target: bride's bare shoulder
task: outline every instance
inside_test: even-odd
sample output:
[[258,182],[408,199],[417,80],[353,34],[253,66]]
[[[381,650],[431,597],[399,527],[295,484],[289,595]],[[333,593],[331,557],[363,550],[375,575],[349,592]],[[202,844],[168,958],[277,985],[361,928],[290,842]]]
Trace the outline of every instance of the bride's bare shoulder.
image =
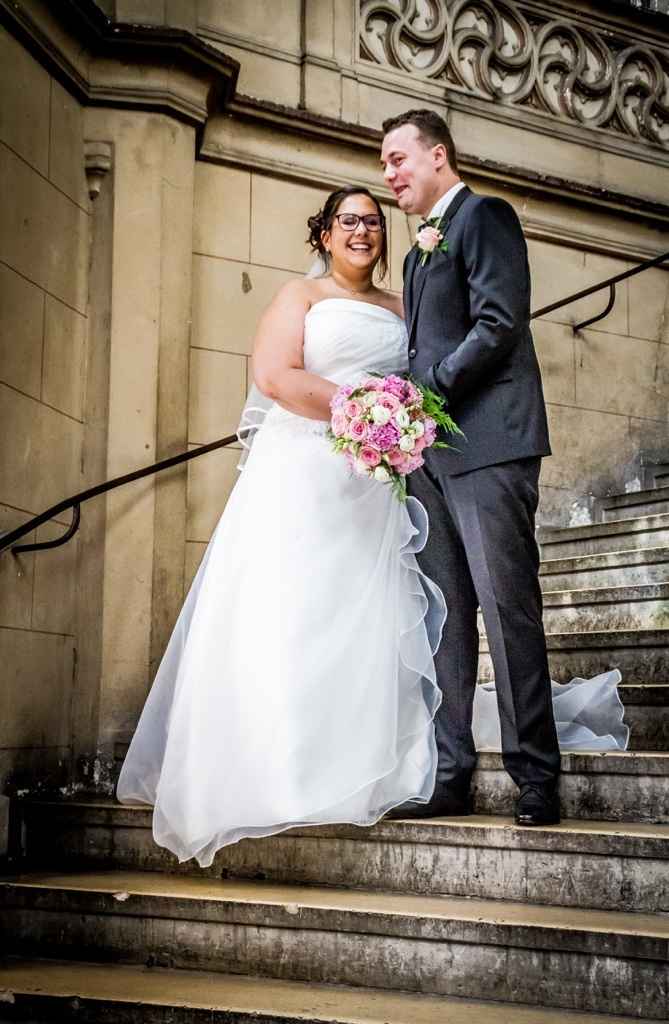
[[379,299],[383,305],[402,319],[404,319],[404,310],[403,301],[401,293],[397,293],[386,289],[378,289]]
[[302,302],[309,307],[328,295],[328,289],[323,287],[322,281],[315,279],[303,278],[290,279],[282,285],[277,294],[295,302]]

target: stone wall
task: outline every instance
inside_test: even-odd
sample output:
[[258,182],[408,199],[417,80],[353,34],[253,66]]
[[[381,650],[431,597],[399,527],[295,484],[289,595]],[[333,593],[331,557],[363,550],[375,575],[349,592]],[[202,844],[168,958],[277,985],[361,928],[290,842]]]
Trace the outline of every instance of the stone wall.
[[[82,107],[4,28],[0,27],[0,193],[3,197],[0,248],[0,530],[16,527],[68,494],[80,490],[86,396],[89,208],[84,170]],[[5,555],[0,561],[0,663],[2,667],[2,711],[0,715],[0,780],[9,772],[40,764],[45,772],[67,760],[70,743],[70,710],[75,664],[78,541],[40,554]],[[63,532],[64,526],[53,523],[42,526],[27,539],[46,541]]]

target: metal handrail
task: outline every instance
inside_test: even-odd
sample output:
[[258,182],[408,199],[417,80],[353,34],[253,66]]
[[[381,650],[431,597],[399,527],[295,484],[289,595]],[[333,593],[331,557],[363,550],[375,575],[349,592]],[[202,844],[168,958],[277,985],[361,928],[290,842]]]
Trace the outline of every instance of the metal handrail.
[[[79,507],[85,501],[123,485],[188,461],[212,451],[229,445],[240,439],[235,434],[202,446],[194,450],[165,459],[135,471],[112,479],[83,491],[58,503],[19,527],[0,535],[0,552],[10,547],[14,555],[22,551],[37,550],[58,546],[71,538],[77,530],[80,518]],[[73,508],[73,520],[63,536],[50,541],[16,546],[14,542],[69,508]]]
[[566,298],[546,306],[532,313],[530,319],[535,319],[555,310],[594,293],[607,287],[611,289],[611,295],[606,309],[599,315],[589,320],[573,326],[574,333],[583,327],[602,318],[609,313],[615,300],[615,285],[619,282],[660,264],[669,259],[669,251],[661,255],[643,262],[629,270],[613,276],[595,285],[573,294]]
[[[228,446],[238,440],[238,436],[234,434],[184,453],[159,461],[141,469],[115,478],[81,492],[56,504],[19,527],[0,535],[0,553],[9,548],[14,556],[21,552],[57,547],[68,541],[77,531],[80,520],[80,505],[85,501],[123,485],[199,457],[214,450]],[[573,326],[574,333],[586,326],[601,319],[610,312],[616,297],[615,286],[619,282],[660,264],[669,259],[669,252],[648,260],[631,269],[544,307],[532,313],[530,319],[535,319],[555,310],[606,288],[610,290],[608,304],[603,312],[592,318]],[[48,541],[30,544],[16,545],[17,541],[41,525],[70,508],[73,512],[72,522],[61,537]]]

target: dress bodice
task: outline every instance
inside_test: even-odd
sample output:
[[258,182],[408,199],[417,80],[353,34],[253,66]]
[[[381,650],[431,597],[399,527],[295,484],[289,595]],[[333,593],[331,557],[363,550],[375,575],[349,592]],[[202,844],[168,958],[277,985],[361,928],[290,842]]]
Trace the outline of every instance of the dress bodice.
[[[306,370],[340,385],[355,384],[371,372],[383,374],[404,373],[408,368],[407,335],[404,321],[390,310],[375,304],[350,299],[329,298],[320,301],[311,307],[305,315],[303,361]],[[237,432],[242,434],[249,423],[263,424],[271,429],[297,435],[325,434],[328,423],[294,414],[275,402],[266,401],[257,389],[249,398]],[[246,442],[241,441],[248,449],[250,442],[249,436],[245,434]]]
[[383,374],[406,372],[408,368],[407,335],[404,321],[388,309],[371,303],[349,299],[331,298],[322,300],[310,308],[305,317],[304,344],[304,365],[306,370],[339,384],[349,383],[371,371]]

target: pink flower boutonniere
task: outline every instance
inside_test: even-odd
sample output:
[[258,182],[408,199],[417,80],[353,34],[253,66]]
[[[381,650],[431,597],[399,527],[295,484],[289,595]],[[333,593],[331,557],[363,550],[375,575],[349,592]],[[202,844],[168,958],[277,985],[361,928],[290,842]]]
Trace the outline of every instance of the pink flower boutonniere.
[[448,252],[448,243],[443,237],[443,233],[438,229],[438,225],[440,218],[436,218],[432,221],[429,221],[417,231],[416,238],[416,244],[422,255],[419,265],[424,266],[427,260],[434,250],[438,249],[443,252]]

